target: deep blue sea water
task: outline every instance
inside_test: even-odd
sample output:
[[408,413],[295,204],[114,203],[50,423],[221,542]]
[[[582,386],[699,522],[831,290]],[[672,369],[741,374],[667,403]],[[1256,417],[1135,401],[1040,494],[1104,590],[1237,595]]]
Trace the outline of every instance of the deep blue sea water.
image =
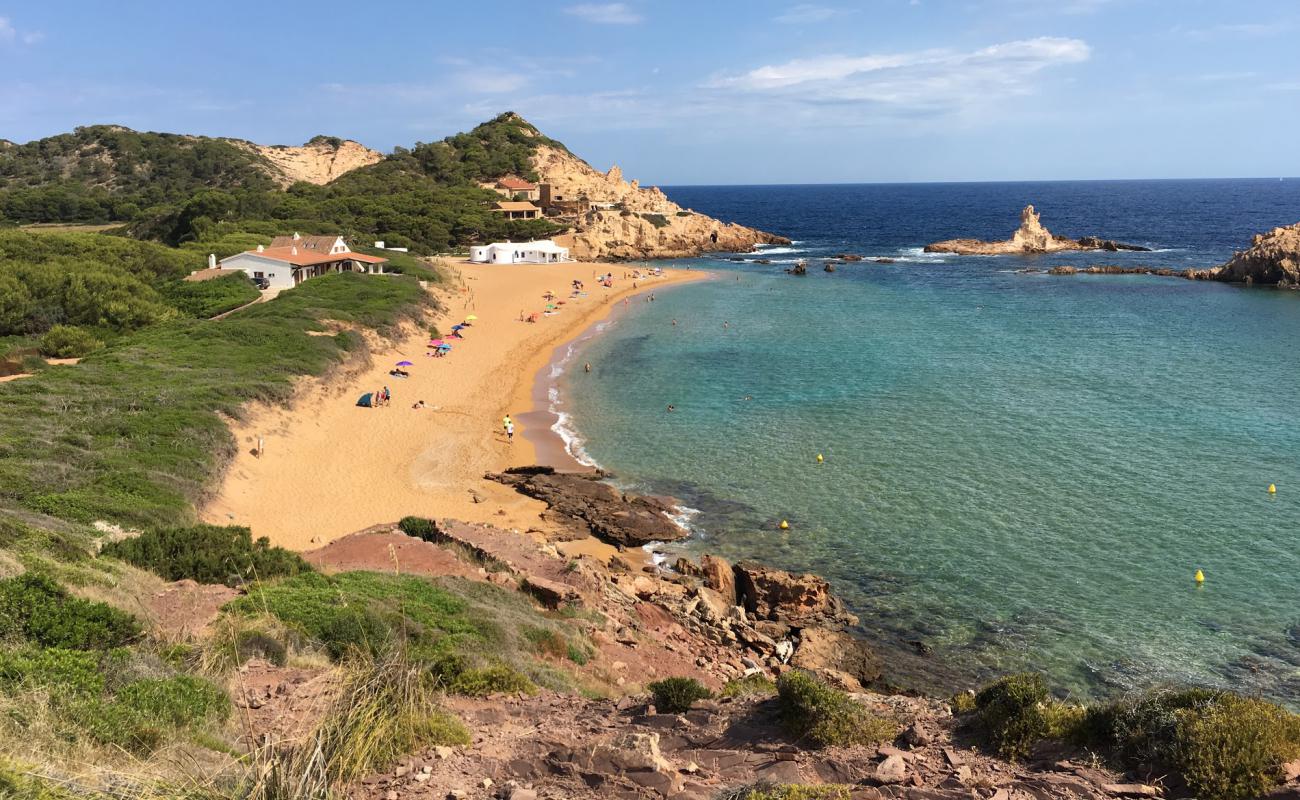
[[[667,188],[684,207],[788,235],[796,245],[766,250],[769,266],[711,258],[674,263],[714,271],[713,281],[656,292],[656,302],[633,302],[578,354],[594,371],[571,371],[560,382],[560,404],[587,455],[634,489],[675,495],[691,510],[692,538],[667,550],[710,551],[821,573],[833,581],[889,656],[897,680],[933,690],[967,686],[1006,670],[1042,669],[1061,690],[1092,697],[1174,680],[1228,686],[1300,703],[1300,294],[1144,276],[1051,276],[1016,271],[1065,263],[1207,267],[1225,260],[1255,233],[1300,220],[1300,180],[1243,180]],[[924,243],[953,237],[1007,238],[1031,201],[1055,234],[1100,236],[1155,247],[1152,253],[1090,253],[1029,257],[932,257],[919,252]],[[891,265],[864,261],[824,274],[819,258],[841,252],[897,259]],[[809,276],[787,276],[788,261],[809,258]],[[1208,579],[1199,589],[1191,578],[1199,567]]]

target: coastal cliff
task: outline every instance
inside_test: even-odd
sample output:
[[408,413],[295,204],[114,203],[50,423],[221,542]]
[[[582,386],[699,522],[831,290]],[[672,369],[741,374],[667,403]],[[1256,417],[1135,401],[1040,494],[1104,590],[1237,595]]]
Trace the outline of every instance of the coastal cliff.
[[1237,253],[1225,264],[1206,270],[1188,271],[1187,278],[1273,286],[1280,288],[1300,289],[1300,222],[1293,225],[1280,227],[1255,236],[1250,247]]
[[262,145],[242,140],[226,140],[244,149],[262,157],[267,161],[277,182],[284,188],[300,181],[319,185],[324,185],[353,170],[377,163],[384,158],[382,154],[355,141],[323,136],[317,136],[301,146],[271,145]]
[[1092,236],[1071,239],[1053,234],[1041,224],[1040,217],[1032,205],[1028,205],[1021,211],[1020,226],[1008,240],[990,242],[973,239],[958,239],[941,241],[924,246],[925,252],[970,255],[1038,254],[1067,251],[1149,251],[1146,247],[1121,243]]
[[784,237],[733,223],[726,223],[683,208],[672,201],[657,187],[642,187],[637,180],[627,181],[617,165],[603,174],[569,151],[544,143],[536,147],[531,164],[541,183],[549,184],[554,194],[566,198],[582,198],[592,206],[574,217],[571,252],[579,260],[662,258],[692,257],[704,252],[746,252],[761,244],[788,244],[789,240]]

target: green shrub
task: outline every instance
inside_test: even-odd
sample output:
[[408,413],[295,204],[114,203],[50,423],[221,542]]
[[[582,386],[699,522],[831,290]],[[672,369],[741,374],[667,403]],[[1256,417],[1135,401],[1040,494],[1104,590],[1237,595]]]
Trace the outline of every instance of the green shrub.
[[138,680],[127,685],[116,693],[115,702],[129,711],[153,722],[174,728],[188,728],[212,720],[223,720],[230,714],[231,701],[224,692],[209,682],[189,675],[180,675],[171,678]]
[[726,683],[720,693],[721,698],[742,698],[772,696],[777,694],[777,685],[765,675],[760,673],[754,673],[742,677],[730,680]]
[[443,656],[432,663],[430,673],[437,685],[449,693],[477,697],[484,697],[494,694],[523,692],[531,695],[537,692],[537,685],[525,675],[510,666],[502,664],[492,664],[481,666],[472,666],[467,656],[456,654]]
[[393,628],[382,619],[379,614],[369,608],[359,607],[347,607],[339,610],[337,614],[331,615],[320,629],[319,636],[331,658],[337,661],[353,651],[377,655],[387,650],[393,642],[394,634]]
[[234,271],[229,274],[202,281],[175,281],[162,287],[162,295],[175,307],[188,316],[205,319],[221,314],[252,302],[259,297],[259,292],[244,271]]
[[978,723],[985,736],[1004,758],[1014,759],[1026,756],[1034,743],[1047,737],[1049,730],[1048,720],[1043,710],[1049,699],[1048,689],[1041,675],[1034,673],[1020,673],[1006,676],[983,688],[975,695],[975,707]]
[[1211,706],[1200,709],[1187,709],[1177,712],[1179,719],[1175,741],[1177,765],[1184,779],[1197,796],[1209,800],[1245,800],[1263,795],[1282,782],[1282,764],[1300,756],[1300,718],[1275,705],[1261,700],[1223,693]]
[[27,769],[8,760],[0,761],[0,797],[16,800],[84,800],[85,795],[68,791],[53,782],[33,774]]
[[54,358],[78,358],[86,356],[102,347],[103,343],[92,333],[79,327],[64,325],[55,325],[40,338],[39,349],[42,355]]
[[731,790],[720,796],[720,800],[849,800],[850,796],[849,786],[836,785],[778,784],[765,781]]
[[60,694],[97,695],[105,689],[104,675],[101,669],[101,655],[94,652],[53,648],[42,649],[25,647],[13,650],[0,650],[0,692],[8,694],[30,689],[56,689]]
[[119,558],[170,580],[191,579],[201,583],[237,586],[247,580],[260,580],[312,571],[312,567],[297,554],[279,547],[272,547],[266,536],[253,541],[249,528],[238,526],[219,526],[202,524],[188,527],[153,530],[132,538],[110,543],[103,548],[102,554]]
[[792,671],[781,675],[777,683],[782,720],[791,734],[799,738],[807,738],[819,746],[833,746],[880,743],[891,739],[897,734],[897,726],[893,721],[873,716],[844,692],[829,686],[803,671]]
[[77,650],[108,649],[120,646],[138,637],[141,631],[139,623],[131,615],[102,603],[71,597],[62,587],[43,576],[26,574],[0,581],[0,637],[18,638],[45,647]]
[[1160,688],[1090,709],[1087,724],[1089,736],[1096,745],[1110,749],[1122,761],[1136,765],[1174,764],[1176,759],[1175,742],[1182,711],[1207,709],[1218,701],[1221,692],[1201,688],[1177,689]]
[[651,693],[656,710],[671,713],[683,713],[689,710],[696,701],[712,698],[713,693],[696,679],[687,677],[671,677],[650,683],[647,687]]
[[975,694],[968,690],[954,694],[948,701],[953,713],[957,715],[970,713],[975,711]]
[[412,516],[406,516],[399,521],[398,528],[410,536],[435,543],[437,530],[434,522],[430,519]]

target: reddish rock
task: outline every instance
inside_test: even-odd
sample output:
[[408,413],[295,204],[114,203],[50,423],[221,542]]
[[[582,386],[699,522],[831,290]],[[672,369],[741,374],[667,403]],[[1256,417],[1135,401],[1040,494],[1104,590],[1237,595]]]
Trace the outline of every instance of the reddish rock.
[[716,592],[730,605],[735,605],[737,600],[735,575],[731,564],[723,558],[706,554],[701,558],[699,566],[704,585]]
[[831,592],[826,580],[811,574],[797,575],[781,570],[746,561],[735,565],[734,572],[738,597],[746,611],[760,619],[788,621],[822,621],[843,624],[856,624],[857,620]]

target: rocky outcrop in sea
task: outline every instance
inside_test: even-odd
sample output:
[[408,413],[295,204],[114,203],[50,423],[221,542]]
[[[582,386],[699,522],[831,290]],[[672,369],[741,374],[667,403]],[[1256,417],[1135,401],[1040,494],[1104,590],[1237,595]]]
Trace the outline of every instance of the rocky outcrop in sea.
[[1258,285],[1269,285],[1281,288],[1300,289],[1300,222],[1293,225],[1280,227],[1255,236],[1250,247],[1234,254],[1232,259],[1220,266],[1205,270],[1192,270],[1187,273],[1188,278]]
[[973,239],[953,239],[925,245],[925,252],[964,255],[984,255],[1037,254],[1066,251],[1149,251],[1149,248],[1090,236],[1074,239],[1054,235],[1041,224],[1039,215],[1031,204],[1022,209],[1020,226],[1009,240],[990,242]]

